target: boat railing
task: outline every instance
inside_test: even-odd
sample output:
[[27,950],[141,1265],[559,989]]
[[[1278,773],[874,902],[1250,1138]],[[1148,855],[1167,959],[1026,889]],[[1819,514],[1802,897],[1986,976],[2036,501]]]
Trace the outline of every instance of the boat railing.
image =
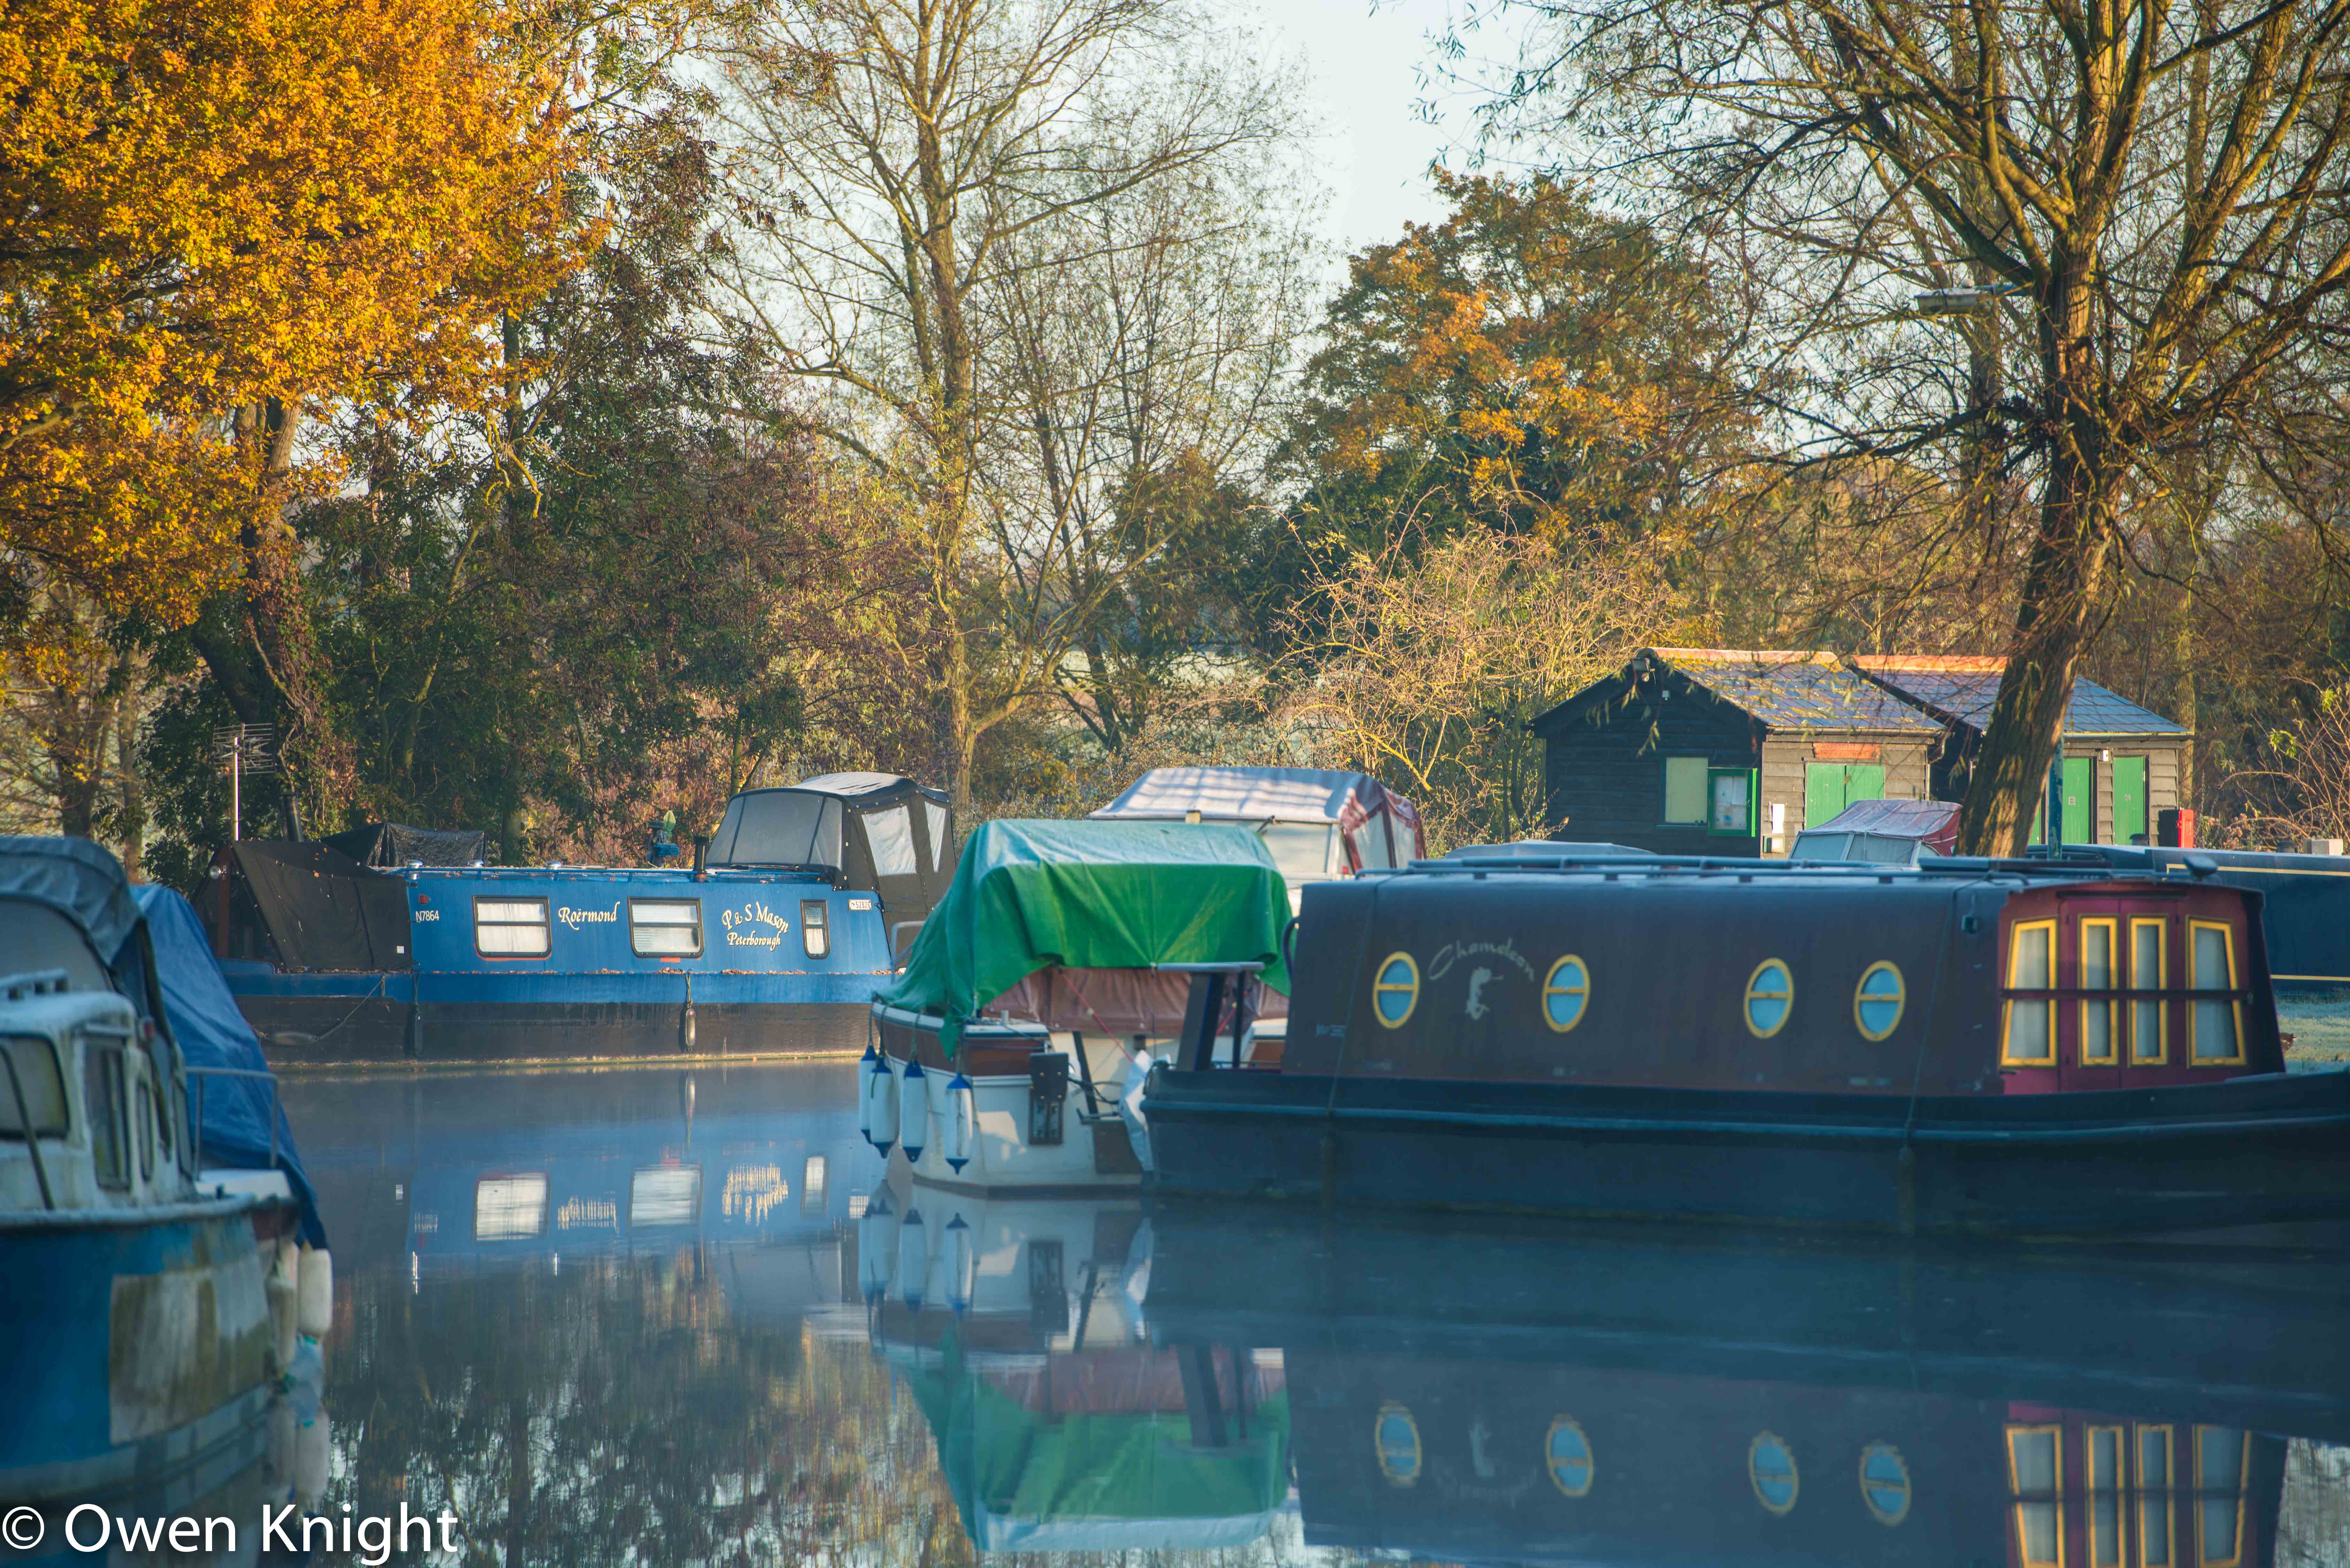
[[211,1066],[189,1066],[185,1069],[192,1101],[191,1135],[196,1141],[200,1151],[207,1079],[258,1082],[266,1085],[270,1168],[276,1168],[280,1158],[279,1128],[281,1117],[278,1080],[275,1073],[265,1069],[247,1069]]

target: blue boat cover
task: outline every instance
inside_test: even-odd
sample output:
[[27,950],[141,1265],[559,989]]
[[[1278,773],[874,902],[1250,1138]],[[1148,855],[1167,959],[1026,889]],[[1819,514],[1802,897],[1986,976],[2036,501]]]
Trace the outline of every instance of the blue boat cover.
[[[263,1050],[228,988],[193,909],[182,896],[169,888],[143,883],[133,888],[137,907],[146,920],[169,1027],[188,1066],[269,1071]],[[201,1163],[209,1168],[266,1168],[271,1165],[269,1119],[274,1112],[277,1124],[276,1167],[284,1171],[302,1210],[301,1238],[314,1247],[327,1244],[313,1190],[301,1164],[288,1121],[268,1087],[256,1080],[214,1079],[206,1082],[202,1094]]]
[[117,954],[140,918],[120,863],[109,850],[87,839],[65,837],[0,836],[0,895],[26,898],[54,908],[83,927],[99,955]]

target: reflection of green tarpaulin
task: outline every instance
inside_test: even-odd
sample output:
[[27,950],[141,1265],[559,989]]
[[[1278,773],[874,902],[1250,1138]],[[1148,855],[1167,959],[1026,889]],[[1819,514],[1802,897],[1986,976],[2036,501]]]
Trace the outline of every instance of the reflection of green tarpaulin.
[[886,1003],[942,1017],[941,1044],[951,1053],[966,1019],[1032,972],[1051,966],[1087,969],[1145,969],[1162,964],[1260,962],[1265,984],[1288,993],[1278,940],[1290,914],[1285,885],[1258,835],[1243,826],[1123,822],[1002,820],[983,824],[967,841],[947,895],[916,937],[902,979],[879,999]]
[[1167,1546],[1223,1544],[1214,1538],[1188,1542],[1178,1525],[1188,1520],[1207,1527],[1246,1520],[1253,1537],[1288,1495],[1289,1412],[1285,1393],[1275,1394],[1249,1413],[1247,1439],[1216,1450],[1193,1448],[1191,1418],[1180,1410],[1047,1415],[1027,1409],[976,1376],[951,1345],[942,1364],[899,1366],[902,1376],[932,1430],[942,1469],[973,1543],[984,1549],[1026,1543],[1075,1545],[1087,1524],[1147,1523]]

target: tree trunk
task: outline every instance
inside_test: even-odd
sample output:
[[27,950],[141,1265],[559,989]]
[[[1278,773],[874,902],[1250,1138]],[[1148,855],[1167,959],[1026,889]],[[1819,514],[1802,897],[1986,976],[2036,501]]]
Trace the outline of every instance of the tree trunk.
[[136,881],[141,875],[145,818],[138,738],[141,719],[139,672],[135,668],[130,671],[115,708],[114,732],[120,799],[120,861],[127,877]]

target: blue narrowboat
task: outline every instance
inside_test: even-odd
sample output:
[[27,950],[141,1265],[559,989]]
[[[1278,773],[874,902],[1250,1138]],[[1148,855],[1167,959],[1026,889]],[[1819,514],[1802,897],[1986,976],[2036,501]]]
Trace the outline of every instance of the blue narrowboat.
[[905,942],[939,898],[954,866],[952,815],[941,794],[894,774],[837,774],[737,794],[690,866],[658,868],[409,865],[371,870],[323,843],[232,843],[215,857],[202,904],[223,967],[247,1018],[278,1054],[317,1061],[573,1058],[747,1053],[787,1043],[804,1046],[833,1006],[844,1045],[862,1040],[861,1009],[894,975],[893,930]]

